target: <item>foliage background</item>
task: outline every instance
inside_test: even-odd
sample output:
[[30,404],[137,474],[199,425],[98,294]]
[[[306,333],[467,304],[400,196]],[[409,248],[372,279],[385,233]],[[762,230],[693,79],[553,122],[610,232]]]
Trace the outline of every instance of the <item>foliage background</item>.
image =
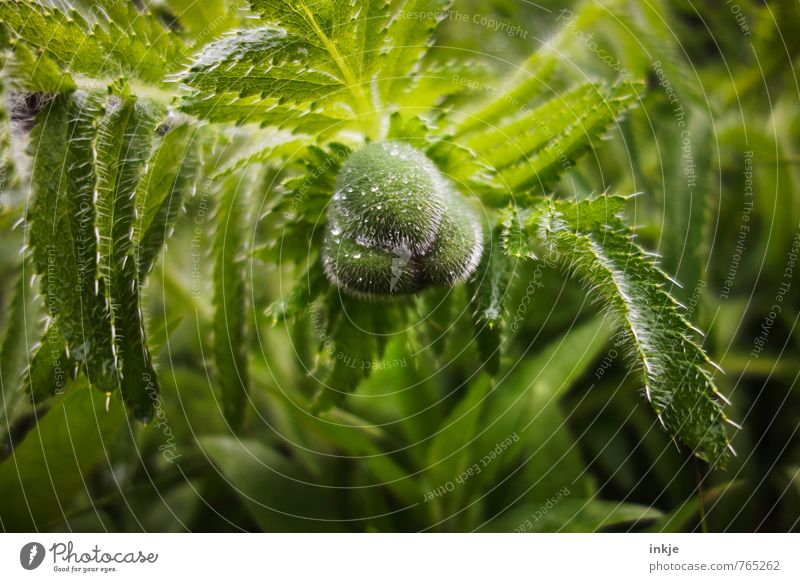
[[[265,210],[280,180],[298,173],[297,165],[265,166],[263,153],[247,158],[254,140],[269,144],[273,130],[247,124],[197,139],[197,160],[183,166],[189,153],[176,147],[163,166],[189,168],[193,192],[180,210],[173,234],[143,288],[149,343],[162,385],[157,416],[147,427],[125,414],[121,400],[90,389],[81,377],[68,381],[63,394],[34,407],[21,388],[43,328],[43,302],[31,280],[24,222],[30,200],[31,161],[24,152],[38,104],[14,70],[25,57],[43,79],[49,73],[35,42],[29,55],[15,43],[13,21],[0,26],[4,51],[0,284],[2,303],[0,523],[5,531],[600,531],[795,531],[800,523],[799,299],[796,260],[800,228],[797,103],[798,2],[537,2],[457,2],[439,26],[429,57],[461,91],[447,106],[467,112],[472,102],[496,93],[532,52],[544,46],[559,56],[548,86],[558,95],[582,80],[615,80],[623,69],[647,84],[636,106],[563,177],[555,189],[581,199],[599,192],[640,193],[624,210],[640,244],[660,255],[662,267],[683,285],[672,290],[705,336],[703,346],[724,371],[714,379],[731,402],[727,412],[742,427],[731,438],[738,455],[714,470],[672,442],[641,395],[642,384],[612,339],[613,327],[580,285],[546,262],[519,262],[508,285],[509,322],[520,309],[524,316],[507,336],[496,374],[474,351],[469,310],[443,313],[433,293],[414,306],[421,346],[395,338],[387,342],[379,366],[344,403],[314,416],[307,411],[321,380],[315,309],[275,325],[268,305],[285,298],[299,277],[296,255],[306,252],[305,240],[285,239],[286,252],[259,246],[273,225]],[[152,13],[185,44],[168,61],[144,58],[150,79],[182,70],[192,53],[225,31],[254,22],[246,2],[165,0],[105,6]],[[240,424],[225,409],[226,383],[250,385]],[[172,88],[129,79],[129,90],[161,100]],[[246,290],[219,307],[219,290]],[[391,306],[377,303],[361,309],[391,311]],[[227,283],[221,264],[235,273]]]

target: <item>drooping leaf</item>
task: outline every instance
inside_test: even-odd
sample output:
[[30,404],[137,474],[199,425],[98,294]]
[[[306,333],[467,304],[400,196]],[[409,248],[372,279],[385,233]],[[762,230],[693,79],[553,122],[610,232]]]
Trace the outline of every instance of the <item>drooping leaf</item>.
[[28,219],[30,223],[30,239],[36,270],[42,278],[42,290],[49,315],[54,318],[67,345],[69,356],[82,363],[92,384],[104,391],[113,391],[117,385],[116,362],[111,340],[109,312],[104,299],[105,287],[103,280],[97,278],[97,248],[94,197],[95,187],[94,158],[95,128],[100,115],[104,97],[97,93],[61,94],[46,105],[37,117],[39,123],[34,130],[29,150],[34,161],[32,184],[34,199]]
[[247,364],[246,313],[246,253],[244,247],[248,232],[245,196],[245,190],[240,187],[239,177],[234,175],[228,178],[222,185],[216,217],[216,231],[213,246],[215,260],[214,283],[214,317],[213,328],[214,338],[213,351],[216,370],[216,379],[220,389],[223,411],[228,421],[235,429],[242,425],[247,399],[249,377]]
[[62,336],[55,321],[51,321],[38,347],[32,355],[28,369],[25,375],[24,387],[33,402],[39,403],[64,391],[67,382],[71,377],[75,364],[73,360],[68,357],[65,344]]
[[[729,440],[724,425],[726,420],[714,382],[707,368],[711,363],[703,349],[694,338],[695,330],[682,315],[676,302],[665,289],[669,279],[645,252],[633,242],[632,234],[619,219],[596,221],[589,212],[578,212],[579,207],[571,203],[556,201],[542,215],[535,215],[529,227],[539,235],[588,286],[619,320],[634,362],[642,371],[646,396],[662,424],[671,436],[678,438],[700,458],[712,464],[724,464],[728,455]],[[607,208],[606,201],[600,198],[586,205]]]
[[151,269],[166,240],[171,233],[177,219],[181,207],[191,194],[198,179],[199,167],[199,148],[196,128],[188,124],[180,124],[171,128],[161,140],[148,163],[147,171],[141,179],[136,196],[136,219],[134,225],[134,255],[136,260],[139,280],[143,281]]
[[503,336],[503,321],[505,313],[505,300],[509,291],[513,269],[509,258],[505,256],[500,246],[499,239],[495,238],[491,246],[485,249],[478,269],[468,283],[468,287],[472,296],[470,307],[473,311],[472,315],[479,354],[488,372],[493,375],[498,372],[500,364],[501,347]]
[[96,150],[97,191],[96,202],[97,214],[95,223],[98,235],[99,274],[104,281],[112,323],[112,339],[120,377],[120,386],[123,399],[136,418],[146,422],[152,417],[158,393],[158,383],[147,346],[144,325],[140,303],[139,282],[135,259],[132,252],[135,217],[135,196],[146,162],[149,157],[156,128],[165,112],[133,98],[112,98],[99,126]]

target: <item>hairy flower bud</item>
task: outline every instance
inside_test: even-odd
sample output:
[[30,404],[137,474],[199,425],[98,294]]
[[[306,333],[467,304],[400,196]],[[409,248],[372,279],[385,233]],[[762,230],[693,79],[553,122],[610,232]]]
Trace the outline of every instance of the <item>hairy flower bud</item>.
[[328,219],[322,253],[325,272],[331,282],[350,294],[367,297],[408,295],[432,285],[452,285],[468,278],[476,268],[482,252],[482,237],[479,223],[471,207],[423,153],[403,142],[380,142],[367,145],[346,160],[338,177],[336,190],[328,210]]

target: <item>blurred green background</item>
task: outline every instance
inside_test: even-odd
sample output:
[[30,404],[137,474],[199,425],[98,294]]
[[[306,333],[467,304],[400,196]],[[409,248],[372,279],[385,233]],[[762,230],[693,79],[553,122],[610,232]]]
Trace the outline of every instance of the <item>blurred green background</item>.
[[[30,266],[23,263],[26,159],[22,151],[26,126],[24,96],[4,94],[0,261],[2,400],[0,404],[0,529],[54,531],[793,531],[800,527],[800,352],[800,266],[793,266],[800,241],[800,93],[796,65],[800,63],[800,2],[657,1],[549,2],[462,0],[443,21],[430,59],[463,67],[484,84],[448,106],[464,108],[513,72],[536,49],[559,51],[560,63],[547,88],[556,94],[578,79],[614,79],[624,72],[648,83],[642,102],[560,182],[560,191],[581,196],[594,192],[641,193],[626,210],[642,244],[660,255],[664,268],[683,285],[672,290],[706,336],[704,345],[725,372],[715,375],[721,391],[732,402],[727,414],[743,427],[732,436],[737,455],[724,470],[710,470],[668,439],[641,395],[641,383],[611,339],[612,328],[581,288],[558,270],[539,264],[518,265],[509,306],[525,315],[507,343],[498,376],[486,375],[469,340],[470,314],[436,311],[437,294],[426,295],[417,306],[420,320],[432,313],[411,339],[389,339],[384,362],[344,405],[315,417],[305,411],[319,381],[315,375],[316,334],[311,315],[276,327],[263,310],[289,289],[296,270],[248,259],[251,400],[243,429],[233,433],[222,417],[214,371],[208,366],[212,342],[210,193],[200,183],[146,288],[149,329],[156,339],[163,411],[148,428],[126,419],[120,403],[74,380],[64,395],[35,411],[20,393],[21,374],[43,327],[43,308],[29,286]],[[246,6],[224,1],[142,0],[171,28],[200,45],[247,19]],[[251,215],[256,217],[277,175],[271,172],[237,187],[250,191]]]

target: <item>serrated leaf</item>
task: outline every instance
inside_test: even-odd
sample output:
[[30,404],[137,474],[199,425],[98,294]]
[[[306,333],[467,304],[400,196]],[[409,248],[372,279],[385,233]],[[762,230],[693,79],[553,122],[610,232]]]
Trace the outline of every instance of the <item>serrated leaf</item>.
[[273,98],[292,103],[305,103],[322,100],[344,90],[345,84],[336,76],[336,69],[326,52],[299,35],[274,27],[263,26],[255,28],[237,30],[205,46],[181,80],[191,87],[208,94],[218,94],[230,93],[243,97],[259,95],[263,98]]
[[675,301],[665,289],[668,278],[633,240],[631,232],[617,219],[592,223],[585,212],[579,215],[574,204],[557,201],[530,225],[553,251],[557,252],[570,267],[576,271],[585,282],[619,320],[633,359],[642,370],[647,398],[667,432],[684,443],[700,458],[712,464],[724,465],[728,454],[729,441],[724,425],[726,419],[712,378],[706,369],[710,362],[706,354],[693,338],[694,330],[681,314]]
[[367,79],[375,69],[383,38],[388,4],[387,0],[362,0],[354,2],[342,2],[334,0],[299,0],[295,1],[277,0],[250,0],[251,7],[266,21],[276,24],[307,39],[313,39],[327,50],[333,59],[341,62],[339,66],[350,71],[355,79]]
[[518,207],[508,207],[503,214],[502,225],[500,235],[500,240],[503,250],[507,256],[518,258],[526,258],[537,259],[536,253],[531,247],[531,242],[525,227],[525,214]]
[[324,274],[324,270],[320,258],[313,261],[305,273],[285,296],[271,304],[266,311],[267,315],[271,316],[274,324],[288,320],[306,312],[311,306],[314,300],[321,295],[329,288],[329,284]]
[[583,84],[576,88],[556,96],[510,121],[473,134],[466,142],[481,155],[485,162],[498,169],[505,167],[527,157],[564,132],[572,125],[587,111],[595,107],[598,100],[602,98],[599,86],[594,84]]
[[199,146],[196,128],[188,124],[180,124],[171,128],[159,143],[147,165],[147,171],[140,181],[136,197],[136,219],[134,225],[134,254],[137,265],[139,280],[143,281],[151,269],[166,240],[173,229],[182,205],[193,192],[199,173]]
[[348,147],[332,142],[325,150],[315,146],[309,146],[301,162],[305,168],[304,172],[293,176],[285,180],[281,187],[283,195],[270,212],[280,219],[273,230],[273,237],[259,254],[261,258],[272,262],[305,260],[311,248],[320,242],[323,230],[319,225],[324,222],[326,208],[336,188],[336,178],[342,163],[351,152]]
[[251,167],[262,165],[273,167],[283,167],[287,164],[293,162],[306,153],[309,142],[309,137],[296,137],[283,131],[267,133],[263,137],[257,134],[252,141],[257,143],[256,147],[252,148],[245,152],[232,157],[219,166],[211,176],[215,179],[223,178],[235,172],[246,170]]
[[94,158],[95,126],[101,114],[103,94],[61,94],[46,105],[36,118],[40,121],[33,132],[29,151],[34,161],[32,183],[34,201],[28,218],[30,223],[30,239],[36,270],[42,278],[42,289],[49,315],[55,319],[67,345],[70,357],[82,362],[92,384],[104,391],[113,391],[117,385],[116,365],[111,340],[109,315],[104,298],[103,280],[97,280],[97,244],[94,227],[95,219],[94,194],[95,189]]
[[346,396],[354,392],[363,379],[370,375],[373,363],[382,358],[390,334],[404,320],[405,312],[401,306],[385,305],[383,309],[375,309],[373,305],[347,295],[340,294],[336,288],[330,288],[321,310],[312,311],[312,324],[319,338],[320,351],[329,361],[329,372],[324,379],[312,404],[312,411],[317,413],[342,403]]
[[404,141],[418,148],[424,145],[427,141],[426,139],[430,129],[424,120],[417,116],[406,117],[399,112],[394,112],[390,117],[390,122],[389,129],[386,136],[386,140],[395,140]]
[[118,364],[122,398],[135,417],[145,422],[152,418],[159,389],[157,378],[146,343],[146,337],[140,304],[139,281],[135,259],[132,252],[135,217],[135,196],[146,162],[149,157],[156,127],[166,113],[134,98],[112,98],[107,107],[107,111],[99,126],[96,150],[97,192],[96,196],[99,269],[107,294],[112,323],[112,339]]
[[560,56],[556,47],[559,43],[558,39],[562,38],[567,35],[563,31],[557,36],[555,41],[541,48],[525,60],[506,85],[495,91],[500,94],[466,115],[456,124],[455,135],[460,136],[495,125],[498,120],[528,109],[527,104],[548,88],[548,82],[553,75]]
[[512,273],[512,265],[502,251],[499,241],[495,239],[491,247],[486,249],[476,272],[467,284],[472,298],[470,304],[475,331],[475,337],[481,360],[490,374],[495,374],[499,371],[503,328],[502,324],[505,313],[505,299],[509,291]]
[[63,391],[70,377],[75,364],[67,355],[65,343],[55,322],[53,320],[46,330],[39,346],[33,354],[24,380],[24,387],[34,404],[38,404]]
[[34,46],[41,46],[57,61],[72,71],[102,78],[111,78],[122,75],[129,75],[153,84],[162,84],[165,73],[180,64],[183,58],[183,44],[165,29],[153,15],[141,13],[130,3],[107,0],[96,0],[90,3],[96,8],[86,17],[74,9],[67,11],[32,0],[20,0],[0,3],[0,18],[17,35]]
[[383,96],[388,99],[404,90],[413,78],[414,73],[432,41],[433,32],[437,26],[447,15],[452,0],[405,0],[396,4],[393,8],[386,30],[386,51],[379,75],[379,85]]
[[350,115],[345,112],[338,115],[336,111],[325,109],[324,113],[311,110],[309,105],[295,107],[279,103],[276,99],[259,95],[241,96],[237,93],[224,92],[211,94],[200,92],[184,98],[180,109],[186,113],[211,122],[224,123],[233,123],[239,125],[254,123],[263,127],[268,126],[290,129],[294,132],[315,135],[322,135],[331,130],[344,130],[350,123]]
[[237,428],[242,425],[247,399],[249,380],[247,361],[246,314],[245,244],[247,231],[244,193],[238,176],[231,176],[222,186],[215,220],[216,230],[213,246],[213,254],[215,258],[213,306],[214,310],[213,331],[214,337],[213,350],[217,383],[220,388],[221,398],[224,415],[232,427]]
[[579,157],[595,145],[623,112],[637,100],[639,85],[627,83],[617,83],[606,92],[596,91],[591,99],[584,101],[579,110],[575,111],[576,116],[574,121],[562,131],[553,137],[529,159],[504,168],[499,173],[500,181],[508,185],[509,189],[516,194],[532,191],[542,192],[551,187],[562,174],[571,168]]
[[62,73],[58,66],[46,52],[36,55],[29,45],[23,42],[17,42],[11,50],[3,71],[4,76],[8,81],[10,87],[18,91],[50,93],[67,92],[74,90],[76,86],[73,80],[68,74]]

